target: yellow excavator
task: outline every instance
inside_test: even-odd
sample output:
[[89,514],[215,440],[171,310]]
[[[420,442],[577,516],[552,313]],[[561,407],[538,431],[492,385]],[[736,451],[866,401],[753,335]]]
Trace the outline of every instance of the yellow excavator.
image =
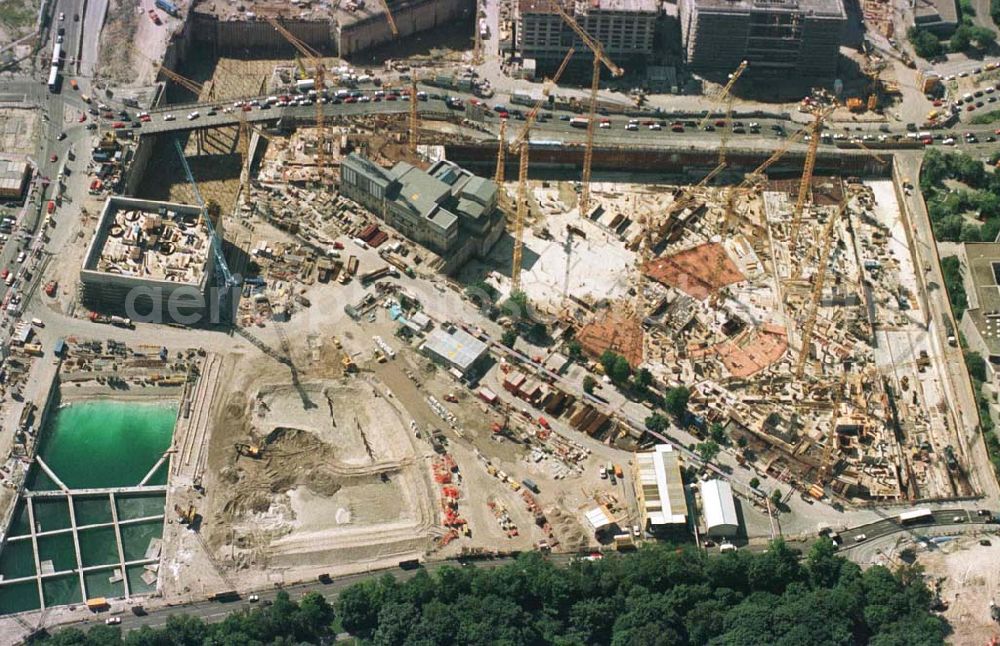
[[260,445],[254,444],[238,443],[234,445],[238,455],[257,459],[261,458],[263,453],[263,449]]
[[187,509],[175,504],[174,510],[177,515],[179,523],[186,525],[194,524],[198,516],[196,509],[193,505],[189,505]]

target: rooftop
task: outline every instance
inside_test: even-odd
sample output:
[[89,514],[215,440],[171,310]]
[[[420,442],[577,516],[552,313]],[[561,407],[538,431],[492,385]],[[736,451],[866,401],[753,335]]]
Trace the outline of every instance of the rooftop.
[[642,493],[641,497],[644,514],[652,525],[686,524],[687,506],[681,477],[679,455],[670,444],[657,444],[652,452],[636,453],[637,476]]
[[967,313],[980,333],[991,355],[1000,355],[1000,243],[966,243],[964,247],[968,265],[968,279],[972,284]]
[[450,332],[443,327],[438,327],[430,333],[422,349],[446,360],[463,372],[469,370],[487,351],[487,345],[460,328],[454,327]]
[[[646,12],[659,13],[659,1],[653,0],[559,0],[564,8],[571,13],[585,13],[590,10],[624,12]],[[519,0],[519,11],[526,13],[553,13],[550,0]]]
[[706,525],[709,530],[716,527],[725,526],[738,526],[739,523],[731,487],[728,482],[717,479],[711,479],[700,483],[700,490],[702,501],[702,510]]
[[846,13],[843,0],[693,0],[694,4],[699,11],[715,11],[727,13],[745,13],[753,11],[777,13],[788,12],[797,12],[809,15],[846,18]]
[[202,282],[210,251],[210,240],[208,228],[200,218],[201,209],[197,206],[114,197],[110,197],[105,204],[99,227],[85,261],[84,270],[143,279],[198,285]]
[[957,23],[959,17],[957,5],[955,0],[915,0],[914,12],[917,22],[923,23],[931,22]]
[[4,157],[0,157],[0,193],[8,193],[19,192],[22,188],[24,180],[30,171],[30,166],[26,160],[21,160]]

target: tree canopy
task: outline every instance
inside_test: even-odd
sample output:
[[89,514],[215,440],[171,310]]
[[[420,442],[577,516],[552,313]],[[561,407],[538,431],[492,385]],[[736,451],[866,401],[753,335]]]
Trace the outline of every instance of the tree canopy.
[[[606,555],[601,561],[578,561],[559,567],[535,552],[521,555],[515,563],[493,568],[442,567],[432,575],[423,570],[404,582],[390,575],[364,580],[343,590],[336,602],[336,613],[344,629],[367,644],[378,646],[491,644],[515,646],[533,644],[634,646],[711,644],[722,646],[768,645],[799,646],[803,644],[888,646],[898,644],[929,646],[944,643],[948,625],[927,611],[932,597],[912,568],[894,573],[879,565],[865,571],[835,554],[833,544],[825,538],[814,545],[805,559],[778,540],[764,554],[745,551],[708,555],[693,548],[655,543],[628,555]],[[160,629],[143,628],[123,636],[117,627],[97,626],[86,632],[67,628],[45,640],[44,644],[112,646],[120,645],[271,644],[319,643],[328,639],[333,614],[320,595],[307,595],[297,604],[282,594],[272,607],[235,612],[218,624],[206,624],[196,617],[174,616]]]

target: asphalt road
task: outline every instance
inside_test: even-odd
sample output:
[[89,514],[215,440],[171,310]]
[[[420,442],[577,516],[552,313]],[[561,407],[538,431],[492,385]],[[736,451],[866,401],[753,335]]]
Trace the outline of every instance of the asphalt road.
[[[229,613],[249,607],[253,607],[267,601],[273,601],[280,590],[284,590],[294,599],[311,592],[316,592],[333,602],[341,591],[359,581],[389,574],[402,581],[413,577],[421,569],[434,572],[444,567],[461,566],[458,560],[428,562],[418,569],[403,570],[398,568],[361,573],[337,578],[326,584],[315,581],[258,591],[259,602],[248,602],[249,592],[242,594],[240,600],[224,602],[202,600],[189,603],[146,609],[147,615],[136,616],[127,607],[120,611],[116,608],[114,615],[104,612],[95,614],[86,620],[62,624],[57,628],[68,628],[73,627],[83,629],[102,623],[110,616],[122,616],[121,626],[124,631],[133,630],[145,626],[155,628],[164,626],[168,617],[174,614],[184,614],[197,617],[210,622],[222,620]],[[493,568],[514,562],[514,558],[504,557],[474,561],[476,567]],[[576,557],[569,555],[551,555],[547,559],[557,563],[564,564]]]

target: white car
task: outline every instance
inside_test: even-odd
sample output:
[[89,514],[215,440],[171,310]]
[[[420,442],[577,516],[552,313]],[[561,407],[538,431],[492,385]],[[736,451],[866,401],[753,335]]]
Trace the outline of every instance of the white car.
[[628,131],[634,131],[638,130],[638,124],[632,123],[628,123],[624,128]]
[[18,254],[16,262],[19,263],[23,263],[26,257],[25,251],[24,253],[23,251]]
[[653,123],[649,125],[649,129],[652,130],[662,130],[662,126],[658,123]]
[[952,146],[956,144],[956,140],[952,137],[948,137],[942,141],[942,144]]
[[121,617],[110,617],[105,620],[106,625],[116,625],[121,624],[122,620]]
[[65,13],[64,12],[60,12],[58,18],[59,21],[64,21],[65,17]]
[[252,603],[258,602],[260,597],[256,594],[250,594],[248,597],[248,601]]
[[171,114],[167,114],[163,117],[164,121],[171,121],[175,120],[175,116]]
[[187,120],[192,120],[197,119],[200,115],[198,111],[193,111],[187,115]]
[[611,128],[611,123],[608,121],[601,121],[598,128],[607,129]]

